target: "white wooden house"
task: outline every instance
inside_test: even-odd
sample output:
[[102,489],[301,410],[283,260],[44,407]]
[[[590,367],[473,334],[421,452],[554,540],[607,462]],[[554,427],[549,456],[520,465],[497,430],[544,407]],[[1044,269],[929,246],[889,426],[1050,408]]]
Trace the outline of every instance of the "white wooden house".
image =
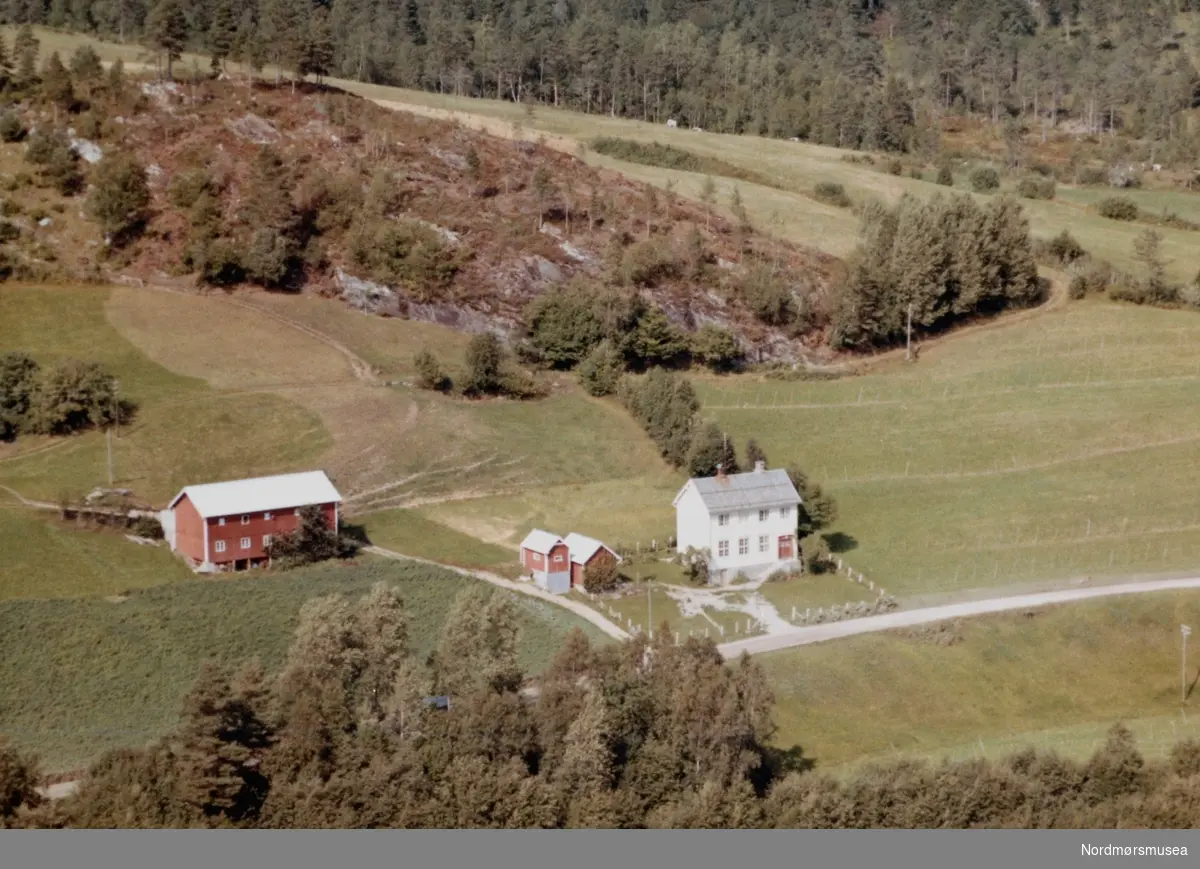
[[775,570],[795,565],[800,554],[796,536],[800,496],[784,470],[766,470],[764,462],[758,462],[752,472],[691,479],[681,489],[673,501],[677,519],[676,537],[678,550],[685,553],[689,547],[708,552],[710,581],[724,584],[741,573],[752,579],[759,578]]

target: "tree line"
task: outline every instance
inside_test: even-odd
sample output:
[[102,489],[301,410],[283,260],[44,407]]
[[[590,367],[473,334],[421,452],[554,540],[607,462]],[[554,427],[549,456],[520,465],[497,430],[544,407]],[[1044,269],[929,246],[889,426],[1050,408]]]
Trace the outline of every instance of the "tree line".
[[840,288],[834,312],[832,341],[835,346],[863,349],[903,342],[910,326],[919,333],[937,333],[969,318],[1036,303],[1042,296],[1027,219],[1016,200],[1004,196],[981,205],[970,196],[934,196],[925,201],[906,195],[893,207],[871,203],[863,210],[859,245],[849,264],[849,275]]
[[[999,127],[1009,120],[1044,134],[1067,120],[1091,133],[1121,130],[1146,139],[1169,160],[1195,154],[1197,139],[1182,117],[1196,102],[1196,0],[1052,0],[1034,5],[1017,0],[782,0],[767,5],[720,0],[699,5],[673,0],[599,0],[584,5],[556,0],[329,0],[201,0],[185,4],[175,0],[5,0],[0,9],[7,23],[29,22],[152,44],[170,64],[186,49],[207,54],[218,69],[228,58],[261,68],[268,63],[297,74],[323,74],[455,94],[490,97],[663,122],[671,116],[705,129],[799,137],[833,145],[898,151],[935,148],[941,118],[953,113],[978,116]],[[1178,14],[1187,15],[1188,30],[1175,29]]]
[[269,674],[254,660],[233,671],[206,664],[184,699],[178,724],[168,735],[146,747],[110,750],[93,763],[74,795],[50,803],[39,796],[37,760],[0,744],[0,827],[419,828],[517,827],[804,828],[1128,827],[1185,828],[1200,822],[1200,741],[1179,742],[1164,761],[1146,761],[1127,729],[1116,725],[1101,748],[1083,762],[1033,748],[999,760],[894,761],[836,777],[823,772],[802,751],[775,747],[774,699],[762,669],[747,656],[726,663],[712,641],[693,639],[676,646],[666,629],[622,643],[593,646],[578,629],[568,635],[549,667],[534,680],[517,663],[518,628],[511,599],[477,588],[458,597],[431,655],[417,655],[408,642],[405,607],[397,588],[381,583],[357,602],[334,596],[307,602],[281,671]]

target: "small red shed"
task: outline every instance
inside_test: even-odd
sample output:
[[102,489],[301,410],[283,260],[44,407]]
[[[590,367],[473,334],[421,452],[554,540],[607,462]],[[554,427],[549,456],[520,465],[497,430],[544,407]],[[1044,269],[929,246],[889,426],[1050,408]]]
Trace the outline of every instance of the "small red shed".
[[301,508],[319,505],[331,529],[338,530],[340,495],[324,472],[314,471],[190,486],[180,491],[160,515],[166,538],[173,551],[181,553],[200,571],[237,570],[265,564],[268,559],[267,551],[273,537],[295,531],[299,526]]

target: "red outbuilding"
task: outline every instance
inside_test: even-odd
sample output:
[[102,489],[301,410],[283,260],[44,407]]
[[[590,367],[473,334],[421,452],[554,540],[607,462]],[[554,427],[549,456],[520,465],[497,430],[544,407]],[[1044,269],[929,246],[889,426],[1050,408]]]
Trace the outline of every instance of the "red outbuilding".
[[173,551],[180,553],[199,571],[236,570],[267,564],[268,548],[273,538],[296,530],[300,524],[300,508],[315,506],[320,507],[330,527],[336,531],[340,525],[338,511],[342,498],[324,472],[313,471],[184,487],[160,515],[165,536]]
[[600,541],[571,531],[564,540],[568,548],[571,565],[571,586],[582,586],[588,570],[600,564],[614,565],[622,561],[618,554]]

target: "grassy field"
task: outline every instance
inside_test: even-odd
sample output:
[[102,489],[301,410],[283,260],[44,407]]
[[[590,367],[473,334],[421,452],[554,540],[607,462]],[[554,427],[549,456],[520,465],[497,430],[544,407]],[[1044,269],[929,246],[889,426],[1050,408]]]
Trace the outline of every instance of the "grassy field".
[[897,362],[869,375],[822,383],[783,383],[746,377],[708,378],[697,385],[705,411],[739,441],[754,436],[776,466],[799,463],[834,493],[842,512],[837,528],[851,540],[844,556],[852,567],[901,596],[1034,580],[1184,570],[1200,565],[1200,409],[1194,399],[1200,379],[1200,318],[1193,314],[1087,302],[1004,328],[980,331],[925,350],[915,366]]
[[[423,566],[374,561],[319,567],[278,575],[228,580],[193,580],[133,593],[121,603],[98,598],[46,601],[11,601],[0,604],[0,705],[0,730],[23,749],[39,752],[48,771],[73,768],[111,747],[141,744],[167,731],[176,720],[180,701],[204,659],[235,665],[257,655],[270,672],[281,666],[303,601],[329,593],[358,598],[380,580],[399,586],[408,611],[410,639],[417,654],[428,653],[456,595],[474,581]],[[587,623],[558,608],[521,595],[512,596],[522,624],[521,660],[532,673],[547,665],[568,629],[579,626],[596,642],[604,637]]]
[[[591,399],[564,377],[549,398],[536,402],[472,402],[356,379],[347,351],[378,367],[384,379],[410,375],[411,358],[422,346],[436,349],[452,367],[459,363],[465,338],[445,328],[369,317],[324,300],[189,295],[125,288],[5,288],[0,291],[0,348],[29,351],[46,363],[71,355],[102,362],[120,378],[122,394],[139,402],[138,416],[115,441],[116,482],[159,504],[187,483],[255,475],[316,466],[326,468],[347,498],[350,513],[523,491],[545,510],[554,510],[559,496],[551,489],[593,484],[639,488],[668,474],[649,439],[614,402]],[[106,481],[106,446],[100,432],[62,440],[27,438],[0,448],[0,481],[31,497],[55,500],[65,493],[77,497]],[[440,558],[446,548],[427,535],[409,535],[411,546],[432,545],[410,553]],[[222,327],[199,334],[190,324],[219,321]],[[320,328],[327,342],[295,327]]]
[[516,550],[487,543],[427,519],[415,511],[398,509],[375,512],[364,517],[364,525],[372,544],[408,554],[420,552],[422,556],[443,563],[468,568],[481,568],[512,577],[521,572]]
[[[1180,706],[1180,623],[1194,624],[1200,616],[1200,595],[1193,592],[1120,598],[969,621],[940,630],[958,638],[952,645],[938,645],[933,627],[924,632],[890,632],[761,656],[777,697],[778,744],[798,745],[824,769],[858,760],[903,755],[998,754],[1034,743],[1078,756],[1090,752],[1114,720],[1130,718],[1161,753],[1175,734],[1196,735],[1196,728],[1178,718]],[[1189,684],[1200,679],[1200,669],[1193,661],[1188,672]]]
[[[109,302],[132,309],[132,290],[87,287],[59,288],[3,286],[0,290],[0,349],[26,351],[46,365],[71,357],[101,363],[119,379],[121,395],[138,403],[137,415],[114,441],[115,483],[153,501],[164,501],[189,482],[282,471],[312,463],[330,447],[331,439],[318,416],[277,394],[250,393],[242,389],[218,391],[199,378],[171,370],[152,361],[108,319]],[[52,440],[27,437],[0,447],[0,482],[14,487],[28,497],[56,500],[64,494],[77,498],[107,481],[107,457],[103,433],[91,432],[77,436]],[[193,332],[184,310],[176,310],[174,334],[181,343]],[[141,293],[149,301],[158,294]]]
[[1,508],[0,517],[0,600],[115,595],[134,589],[187,579],[193,575],[164,546],[155,547],[132,544],[120,532],[104,529],[85,529],[24,508]]

